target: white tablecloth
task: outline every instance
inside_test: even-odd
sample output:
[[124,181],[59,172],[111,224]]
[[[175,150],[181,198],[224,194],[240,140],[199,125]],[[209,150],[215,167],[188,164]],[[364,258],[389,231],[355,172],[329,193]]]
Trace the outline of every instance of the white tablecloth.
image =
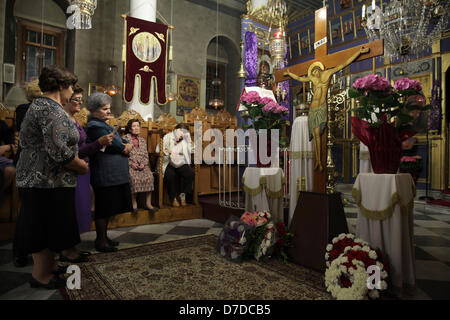
[[283,189],[285,181],[283,170],[280,168],[263,168],[247,167],[244,172],[243,177],[243,182],[244,190],[246,194],[245,199],[245,206],[247,211],[268,211],[270,212],[275,223],[283,221],[283,199],[284,191]]
[[[313,148],[312,141],[309,141],[308,116],[299,116],[294,121],[292,129],[290,151],[289,190],[290,198],[289,221],[289,225],[292,218],[297,204],[297,198],[298,192],[296,191],[312,191],[313,183]],[[305,177],[305,190],[301,188],[302,177]],[[297,190],[297,178],[299,182],[299,190]]]
[[367,146],[361,142],[360,143],[360,149],[359,153],[360,159],[359,163],[360,163],[359,173],[371,173],[373,172],[370,159],[370,154]]
[[358,175],[353,188],[353,195],[359,208],[356,226],[356,236],[368,242],[372,247],[381,249],[383,254],[387,256],[391,267],[390,275],[394,287],[415,286],[415,261],[413,241],[414,228],[413,221],[413,210],[415,191],[415,187],[411,174],[381,174],[363,173]]

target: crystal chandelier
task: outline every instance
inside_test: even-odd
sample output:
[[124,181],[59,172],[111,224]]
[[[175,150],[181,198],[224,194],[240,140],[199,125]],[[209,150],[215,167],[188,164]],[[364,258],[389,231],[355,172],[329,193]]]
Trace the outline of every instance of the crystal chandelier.
[[[285,26],[287,23],[287,19],[286,15],[287,9],[285,2],[282,0],[275,0],[270,3],[269,10],[269,15],[271,24],[269,31],[270,36],[269,49],[270,54],[272,59],[272,64],[275,69],[282,69],[284,66],[284,60],[287,52],[285,34]],[[273,32],[270,31],[272,28],[272,22],[274,21],[279,25],[274,28]]]
[[74,21],[73,22],[77,30],[78,29],[92,29],[92,19],[94,12],[97,7],[97,0],[70,0],[70,4],[78,7],[80,11],[80,15],[74,15],[73,17]]
[[363,25],[369,41],[384,39],[385,55],[387,57],[396,59],[407,60],[417,57],[426,50],[431,48],[433,40],[440,38],[442,32],[447,27],[448,19],[448,13],[450,9],[450,1],[446,0],[426,0],[422,1],[414,0],[393,0],[388,4],[386,4],[383,13],[375,4],[375,0],[366,10],[365,4],[362,8],[362,17]]

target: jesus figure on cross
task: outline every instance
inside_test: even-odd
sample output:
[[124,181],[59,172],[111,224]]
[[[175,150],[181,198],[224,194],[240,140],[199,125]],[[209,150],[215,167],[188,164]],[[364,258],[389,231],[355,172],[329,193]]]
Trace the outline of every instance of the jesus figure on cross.
[[308,76],[304,77],[298,76],[292,73],[288,70],[282,75],[288,76],[298,81],[303,82],[311,81],[313,84],[313,99],[311,103],[308,118],[308,125],[310,138],[313,142],[315,157],[315,164],[313,169],[323,171],[323,168],[321,160],[321,137],[327,125],[327,99],[328,89],[332,75],[348,66],[359,57],[360,54],[369,52],[369,48],[361,47],[360,50],[347,59],[344,63],[336,66],[336,67],[326,70],[323,64],[319,61],[317,61],[311,64],[308,69]]

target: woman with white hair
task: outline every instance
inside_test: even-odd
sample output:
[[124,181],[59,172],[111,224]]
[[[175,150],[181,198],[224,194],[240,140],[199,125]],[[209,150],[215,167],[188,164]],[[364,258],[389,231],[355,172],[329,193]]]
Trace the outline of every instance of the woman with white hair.
[[110,117],[112,100],[110,96],[103,93],[97,92],[89,96],[87,102],[87,108],[91,113],[91,117],[86,127],[86,132],[89,141],[95,141],[101,137],[114,132],[114,137],[111,145],[104,148],[90,157],[91,183],[93,187],[95,196],[95,211],[94,215],[97,237],[95,241],[95,247],[98,252],[112,252],[117,251],[118,242],[113,241],[107,237],[107,230],[109,219],[116,214],[128,212],[132,211],[131,195],[128,157],[132,149],[132,145],[123,140],[115,130],[106,122]]

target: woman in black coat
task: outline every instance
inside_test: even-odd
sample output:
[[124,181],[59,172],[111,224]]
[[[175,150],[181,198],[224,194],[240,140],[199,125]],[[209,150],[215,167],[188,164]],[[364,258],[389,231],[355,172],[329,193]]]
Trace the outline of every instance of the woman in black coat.
[[119,244],[111,240],[107,237],[107,230],[109,219],[116,214],[132,211],[131,193],[129,172],[128,157],[132,149],[132,145],[123,140],[106,121],[110,118],[112,98],[106,94],[97,92],[88,97],[87,103],[87,108],[91,113],[91,117],[86,128],[86,132],[89,140],[94,141],[103,136],[114,132],[114,138],[112,144],[92,156],[89,163],[91,172],[91,184],[94,190],[95,198],[95,211],[94,215],[97,237],[95,241],[95,247],[97,251],[104,252],[113,252],[118,250],[114,247]]

